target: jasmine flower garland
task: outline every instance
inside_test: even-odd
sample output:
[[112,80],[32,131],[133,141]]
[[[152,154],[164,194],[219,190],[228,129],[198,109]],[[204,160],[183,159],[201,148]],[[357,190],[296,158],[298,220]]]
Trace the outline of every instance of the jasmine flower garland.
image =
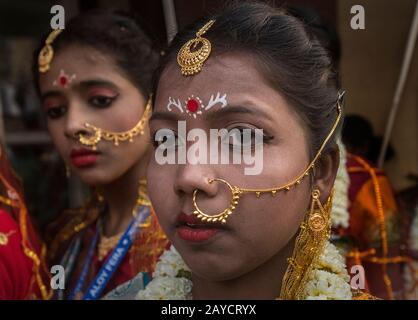
[[[311,272],[305,290],[305,299],[310,300],[351,300],[352,296],[349,282],[349,276],[346,270],[344,259],[333,244],[326,242],[322,253]],[[188,300],[192,299],[192,283],[190,270],[174,247],[174,245],[164,252],[156,266],[156,270],[153,274],[153,279],[144,290],[139,291],[136,297],[137,300]]]

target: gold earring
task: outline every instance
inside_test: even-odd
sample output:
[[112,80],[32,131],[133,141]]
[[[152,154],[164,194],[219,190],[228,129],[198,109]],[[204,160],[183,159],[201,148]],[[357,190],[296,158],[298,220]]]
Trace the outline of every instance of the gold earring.
[[98,202],[103,203],[104,201],[104,196],[103,196],[101,188],[96,188],[95,192],[95,196]]
[[71,177],[71,170],[69,166],[67,165],[65,165],[66,171],[66,177],[69,178]]
[[325,210],[321,203],[319,198],[320,196],[320,191],[316,188],[312,193],[311,197],[312,197],[310,212],[308,222],[308,226],[312,232],[319,232],[326,228],[327,224],[327,215]]
[[138,195],[136,203],[137,206],[151,206],[151,204],[150,200],[148,196],[147,185],[147,181],[146,179],[142,179],[139,181],[138,194]]
[[323,247],[330,236],[331,230],[330,216],[332,207],[332,192],[324,207],[320,201],[320,191],[316,189],[312,191],[310,209],[305,219],[301,224],[299,233],[296,239],[292,257],[288,259],[288,267],[282,281],[282,286],[280,294],[280,299],[289,300],[295,300],[302,299],[304,295],[304,290],[310,273],[316,260],[318,259]]

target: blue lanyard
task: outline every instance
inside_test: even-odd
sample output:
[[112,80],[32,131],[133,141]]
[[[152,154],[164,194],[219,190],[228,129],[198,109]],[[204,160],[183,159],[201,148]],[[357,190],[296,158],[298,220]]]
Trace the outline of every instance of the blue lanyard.
[[[136,236],[140,230],[140,225],[144,223],[148,217],[150,212],[150,207],[146,206],[141,206],[136,209],[135,215],[128,227],[120,239],[110,255],[106,260],[96,276],[88,288],[82,300],[95,300],[100,297],[107,284],[128,252]],[[87,257],[81,273],[76,285],[67,299],[73,300],[76,295],[80,294],[87,275],[90,264],[93,257],[98,238],[98,230],[97,230],[94,238],[89,248]]]
[[[81,237],[77,236],[72,242],[70,246],[62,260],[60,264],[65,267],[65,279],[69,279],[73,270],[75,264],[76,256],[78,255],[81,244]],[[63,300],[64,298],[64,290],[59,290],[57,294],[57,299],[59,300]],[[67,285],[68,280],[64,283]]]

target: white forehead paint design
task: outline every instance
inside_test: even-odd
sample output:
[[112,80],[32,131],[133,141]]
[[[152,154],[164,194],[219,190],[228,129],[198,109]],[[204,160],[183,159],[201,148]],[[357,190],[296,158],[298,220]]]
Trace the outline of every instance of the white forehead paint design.
[[197,117],[197,115],[201,115],[203,111],[208,110],[215,106],[215,105],[220,104],[220,108],[223,108],[227,106],[226,93],[222,95],[218,92],[216,95],[212,94],[207,105],[205,106],[200,98],[196,96],[192,95],[187,98],[183,106],[180,99],[175,99],[169,96],[167,107],[168,111],[172,111],[172,107],[177,108],[181,113],[186,112],[190,116]]
[[56,80],[54,80],[53,85],[56,86],[61,86],[65,88],[76,78],[76,75],[74,74],[70,76],[71,75],[66,74],[64,70],[63,71],[61,68],[60,73]]

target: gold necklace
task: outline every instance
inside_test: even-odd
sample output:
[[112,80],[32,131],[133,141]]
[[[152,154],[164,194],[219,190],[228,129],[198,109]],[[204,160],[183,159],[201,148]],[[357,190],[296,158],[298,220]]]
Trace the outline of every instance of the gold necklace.
[[118,233],[115,235],[108,237],[104,236],[103,231],[101,228],[100,233],[100,241],[98,245],[98,257],[99,261],[103,260],[107,255],[116,245],[119,241],[123,233],[123,232]]
[[[125,231],[123,231],[109,237],[106,237],[103,232],[103,228],[101,226],[99,230],[100,234],[100,240],[98,246],[98,257],[99,261],[103,260],[107,255],[117,244]],[[147,191],[146,186],[147,185],[146,180],[139,180],[138,197],[134,208],[132,211],[132,215],[134,215],[136,211],[136,208],[143,205],[148,206],[152,206],[147,195]],[[143,227],[148,227],[150,224],[149,220],[140,226]]]

